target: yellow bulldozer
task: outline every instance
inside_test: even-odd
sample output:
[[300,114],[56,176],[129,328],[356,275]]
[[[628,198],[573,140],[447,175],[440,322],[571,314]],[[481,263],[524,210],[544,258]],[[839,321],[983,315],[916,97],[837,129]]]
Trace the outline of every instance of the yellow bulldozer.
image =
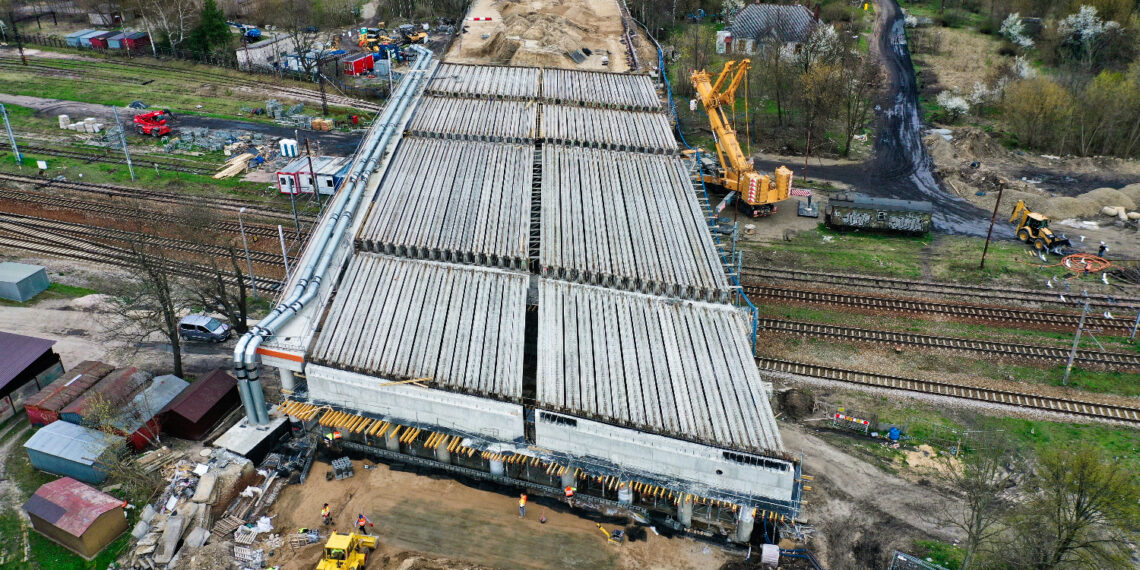
[[1060,248],[1072,246],[1070,240],[1063,236],[1058,237],[1048,228],[1049,218],[1042,214],[1030,211],[1023,200],[1018,200],[1008,222],[1016,224],[1016,235],[1019,240],[1033,245],[1034,249],[1040,252],[1049,251],[1060,254]]
[[324,557],[317,565],[317,570],[363,570],[367,564],[368,553],[377,546],[377,537],[354,533],[342,534],[334,532],[329,538],[325,546]]

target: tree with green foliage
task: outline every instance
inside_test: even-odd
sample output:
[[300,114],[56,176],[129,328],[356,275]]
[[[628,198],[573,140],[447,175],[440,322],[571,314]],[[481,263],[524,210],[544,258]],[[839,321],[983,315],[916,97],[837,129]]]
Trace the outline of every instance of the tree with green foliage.
[[198,23],[191,32],[188,42],[192,50],[202,54],[210,53],[228,48],[232,40],[233,36],[228,25],[224,14],[214,0],[205,0],[202,6]]
[[1045,570],[1057,568],[1130,568],[1129,534],[1140,524],[1140,482],[1133,467],[1121,461],[1108,459],[1098,448],[1086,446],[1051,450],[1041,456],[1031,479],[1032,490],[1021,508],[1012,511],[1004,543],[998,554],[1006,567]]

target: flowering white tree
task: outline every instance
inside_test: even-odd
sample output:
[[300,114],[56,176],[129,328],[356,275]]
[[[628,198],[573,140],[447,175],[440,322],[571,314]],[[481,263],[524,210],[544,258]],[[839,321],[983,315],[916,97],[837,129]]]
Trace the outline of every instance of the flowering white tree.
[[1115,21],[1104,21],[1098,16],[1096,8],[1092,6],[1082,5],[1077,13],[1072,14],[1061,20],[1058,26],[1058,31],[1063,39],[1061,44],[1070,51],[1073,57],[1081,62],[1083,66],[1087,68],[1091,67],[1097,56],[1109,42],[1109,38],[1120,33],[1122,27]]
[[728,24],[733,23],[737,14],[744,8],[746,1],[744,0],[723,0],[721,12],[723,20]]
[[1034,41],[1026,34],[1024,25],[1018,13],[1016,12],[1009,15],[1003,22],[999,31],[1001,35],[1015,45],[1024,49],[1030,48],[1034,46]]
[[937,95],[936,100],[937,104],[945,111],[948,122],[953,122],[970,111],[970,103],[964,98],[956,94],[949,90],[944,90]]

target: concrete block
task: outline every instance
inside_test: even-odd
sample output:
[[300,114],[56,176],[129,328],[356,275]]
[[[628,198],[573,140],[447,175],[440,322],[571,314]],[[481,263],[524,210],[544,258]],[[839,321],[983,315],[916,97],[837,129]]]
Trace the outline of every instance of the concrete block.
[[140,520],[135,526],[131,532],[132,536],[136,539],[141,539],[148,533],[150,529],[150,525],[145,521]]
[[167,522],[166,527],[159,541],[158,546],[153,557],[155,562],[161,564],[169,564],[175,553],[179,542],[181,538],[185,522],[182,516],[176,515],[170,517]]
[[186,547],[195,548],[203,546],[207,541],[211,534],[205,528],[199,527],[195,527],[190,532],[184,543]]
[[140,519],[148,523],[154,518],[157,512],[149,503],[141,510]]
[[200,479],[194,495],[191,500],[195,503],[212,503],[214,499],[214,491],[217,481],[217,475],[214,473],[205,473]]

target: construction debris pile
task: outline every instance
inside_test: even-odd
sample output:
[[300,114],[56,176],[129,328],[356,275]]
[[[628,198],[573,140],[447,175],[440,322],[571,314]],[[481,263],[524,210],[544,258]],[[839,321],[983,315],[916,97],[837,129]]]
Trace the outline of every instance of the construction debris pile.
[[260,133],[236,130],[200,128],[179,128],[178,136],[171,139],[164,147],[166,151],[201,149],[212,151],[222,151],[228,146],[237,143],[245,143],[255,145],[261,145],[265,143],[265,136]]
[[249,460],[220,448],[203,449],[199,457],[188,457],[165,449],[142,457],[138,460],[153,469],[163,469],[167,484],[154,501],[143,508],[139,521],[130,534],[137,541],[120,560],[126,568],[145,570],[176,568],[186,563],[192,568],[261,568],[272,551],[280,548],[288,541],[291,546],[317,542],[322,538],[315,532],[286,537],[275,533],[272,518],[264,515],[287,483],[303,481],[303,476],[311,466],[315,445],[307,440],[289,440],[267,455],[257,470]]
[[88,133],[98,133],[102,131],[104,127],[104,123],[97,122],[97,119],[90,117],[85,118],[81,121],[72,123],[69,116],[65,114],[58,115],[59,129]]

